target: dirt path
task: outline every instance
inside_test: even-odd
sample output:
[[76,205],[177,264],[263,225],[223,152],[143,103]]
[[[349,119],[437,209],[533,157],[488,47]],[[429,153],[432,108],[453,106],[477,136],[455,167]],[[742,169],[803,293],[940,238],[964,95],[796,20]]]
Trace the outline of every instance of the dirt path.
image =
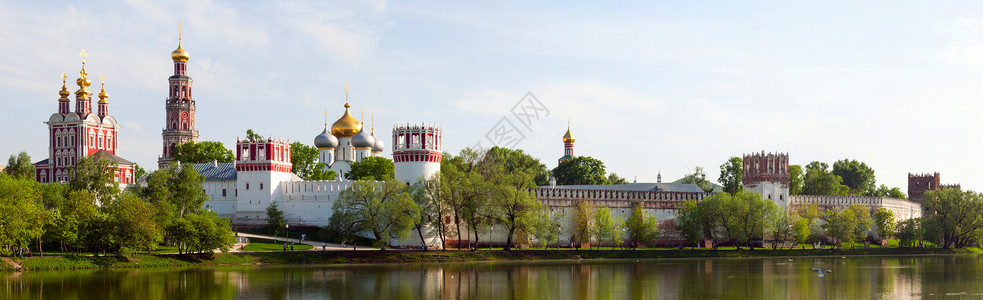
[[8,264],[14,267],[15,270],[22,270],[22,266],[11,259],[6,257],[2,257],[2,260]]

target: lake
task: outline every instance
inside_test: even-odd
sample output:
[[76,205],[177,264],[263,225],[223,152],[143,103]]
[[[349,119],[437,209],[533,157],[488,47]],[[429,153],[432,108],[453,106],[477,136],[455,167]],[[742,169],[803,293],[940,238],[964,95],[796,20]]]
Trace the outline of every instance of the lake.
[[[152,269],[91,270],[75,271],[42,271],[18,273],[2,273],[1,299],[63,299],[436,299],[909,299],[926,297],[983,298],[983,255],[932,256],[781,258],[742,258],[573,261],[539,261],[445,264],[337,265],[294,265]],[[823,270],[823,277],[819,276],[816,268]]]

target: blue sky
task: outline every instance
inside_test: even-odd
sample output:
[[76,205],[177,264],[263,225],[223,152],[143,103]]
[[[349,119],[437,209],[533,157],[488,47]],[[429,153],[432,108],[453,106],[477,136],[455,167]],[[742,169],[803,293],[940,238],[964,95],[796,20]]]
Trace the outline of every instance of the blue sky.
[[983,65],[983,3],[966,1],[938,2],[705,2],[539,3],[497,1],[490,3],[353,1],[349,2],[285,1],[32,1],[5,3],[0,18],[0,82],[6,109],[0,111],[10,126],[0,156],[27,150],[36,161],[46,157],[46,118],[56,110],[61,72],[77,78],[81,48],[89,53],[87,69],[94,78],[105,74],[111,114],[121,122],[120,155],[152,169],[160,152],[167,81],[173,70],[169,54],[177,45],[177,22],[184,21],[184,47],[190,54],[189,71],[194,81],[200,139],[221,141],[230,147],[249,127],[265,135],[309,143],[322,130],[325,107],[331,120],[343,110],[345,81],[349,83],[353,107],[375,115],[377,134],[390,143],[390,130],[395,123],[438,123],[444,128],[444,149],[453,153],[484,140],[484,135],[529,91],[551,112],[522,130],[526,138],[516,145],[552,167],[563,153],[561,139],[569,118],[577,140],[575,152],[604,160],[609,171],[640,182],[653,182],[660,171],[670,181],[702,165],[713,180],[726,158],[760,150],[788,152],[794,164],[850,158],[866,162],[876,170],[878,182],[906,189],[907,172],[941,172],[943,181],[974,190],[983,179],[979,137]]

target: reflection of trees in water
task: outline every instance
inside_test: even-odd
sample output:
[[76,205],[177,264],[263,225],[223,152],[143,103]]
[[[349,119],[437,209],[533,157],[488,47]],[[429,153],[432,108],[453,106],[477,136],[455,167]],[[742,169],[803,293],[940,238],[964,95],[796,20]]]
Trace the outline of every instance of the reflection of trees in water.
[[[909,298],[965,292],[970,295],[983,292],[977,275],[982,271],[983,256],[936,256],[791,258],[723,259],[616,261],[503,262],[470,264],[411,264],[364,266],[291,266],[178,269],[35,272],[0,275],[0,298],[90,298],[107,299],[262,298],[277,299],[300,298],[365,299],[664,299],[840,299]],[[830,269],[834,271],[819,279],[812,268]]]

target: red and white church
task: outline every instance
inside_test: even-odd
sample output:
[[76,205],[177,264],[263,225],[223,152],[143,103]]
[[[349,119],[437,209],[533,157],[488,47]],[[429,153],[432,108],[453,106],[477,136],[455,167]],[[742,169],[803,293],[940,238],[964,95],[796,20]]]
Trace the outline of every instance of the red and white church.
[[35,179],[39,182],[67,182],[79,158],[90,157],[99,160],[108,160],[116,164],[116,178],[122,184],[132,184],[136,179],[134,173],[134,163],[117,156],[118,150],[117,142],[119,126],[115,118],[109,115],[109,106],[104,77],[98,101],[97,112],[92,113],[92,93],[87,89],[91,84],[85,66],[86,53],[82,50],[82,68],[79,72],[80,76],[76,81],[79,88],[75,93],[75,111],[70,111],[69,92],[66,85],[67,76],[63,75],[63,84],[58,101],[58,111],[52,114],[46,123],[49,130],[49,141],[48,158],[35,163]]

